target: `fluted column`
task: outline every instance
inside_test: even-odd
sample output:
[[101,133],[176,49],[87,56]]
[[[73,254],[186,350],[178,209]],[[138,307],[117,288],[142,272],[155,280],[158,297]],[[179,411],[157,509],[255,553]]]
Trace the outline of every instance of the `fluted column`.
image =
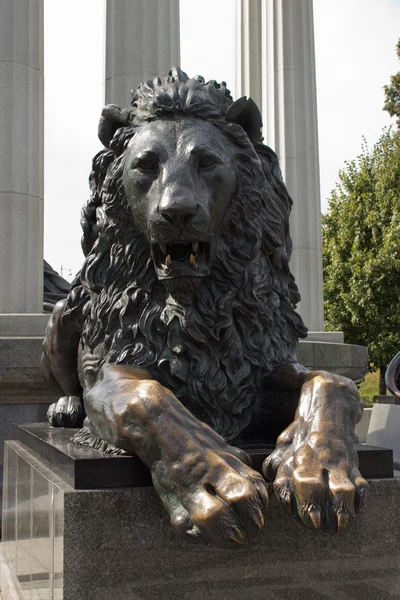
[[261,73],[263,60],[262,51],[262,2],[258,0],[238,0],[235,4],[235,67],[234,74],[235,78],[234,85],[236,94],[235,98],[244,95],[251,97],[260,109],[262,105],[262,80]]
[[172,66],[178,66],[180,61],[179,18],[179,0],[107,0],[106,29],[106,64],[105,95],[106,103],[113,103],[125,108],[129,105],[131,98],[130,90],[136,88],[139,83],[158,76],[165,77]]
[[0,3],[0,161],[0,313],[42,313],[43,300],[43,149],[44,129],[43,111],[44,99],[43,55],[43,0],[5,0]]
[[[319,167],[313,17],[312,0],[236,0],[236,15],[250,14],[254,17],[236,24],[237,43],[241,43],[244,52],[254,52],[240,61],[236,60],[236,96],[252,95],[252,90],[261,90],[261,107],[263,115],[265,142],[275,150],[279,158],[284,179],[294,202],[291,218],[291,233],[293,244],[291,266],[302,296],[299,311],[311,331],[323,330],[323,297]],[[261,39],[261,43],[253,41],[251,47],[239,41],[238,36],[243,40],[252,38]],[[260,68],[252,66],[261,64]]]

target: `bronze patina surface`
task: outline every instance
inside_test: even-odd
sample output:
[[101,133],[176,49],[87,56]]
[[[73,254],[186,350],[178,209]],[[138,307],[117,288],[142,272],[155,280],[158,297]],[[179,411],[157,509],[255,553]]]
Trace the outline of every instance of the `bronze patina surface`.
[[233,102],[225,83],[205,82],[201,76],[191,79],[176,68],[165,78],[140,84],[127,111],[111,105],[103,110],[98,134],[105,147],[94,159],[90,178],[91,196],[82,213],[84,264],[67,299],[57,304],[47,331],[42,364],[43,373],[62,398],[48,412],[53,426],[85,426],[75,441],[97,447],[119,448],[138,455],[151,471],[153,482],[176,531],[187,539],[204,540],[230,549],[253,537],[263,526],[268,501],[265,480],[251,468],[247,455],[235,446],[248,441],[277,441],[275,452],[264,462],[263,473],[274,482],[275,493],[284,508],[308,527],[333,532],[342,530],[366,500],[368,487],[358,470],[358,458],[353,446],[354,430],[363,410],[355,384],[346,378],[325,372],[309,372],[296,362],[296,341],[307,333],[295,308],[300,296],[289,268],[290,250],[289,215],[292,202],[283,182],[275,153],[261,142],[261,114],[251,99],[242,98]]

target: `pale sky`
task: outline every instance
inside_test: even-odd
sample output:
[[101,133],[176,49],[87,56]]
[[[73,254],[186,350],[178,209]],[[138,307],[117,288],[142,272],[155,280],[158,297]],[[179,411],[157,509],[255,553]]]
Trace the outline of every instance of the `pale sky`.
[[[80,210],[89,195],[88,180],[92,157],[103,147],[97,138],[97,124],[104,101],[104,17],[103,0],[44,0],[45,10],[45,258],[58,272],[63,265],[63,275],[73,274],[81,267],[83,256],[80,249]],[[326,211],[327,199],[337,180],[338,169],[360,153],[363,135],[371,147],[376,142],[384,126],[394,122],[382,109],[384,98],[383,87],[400,68],[394,48],[400,35],[400,0],[314,0],[316,65],[322,211]],[[181,66],[191,76],[201,74],[207,79],[225,80],[233,88],[233,0],[181,0]],[[140,82],[132,82],[133,88]]]

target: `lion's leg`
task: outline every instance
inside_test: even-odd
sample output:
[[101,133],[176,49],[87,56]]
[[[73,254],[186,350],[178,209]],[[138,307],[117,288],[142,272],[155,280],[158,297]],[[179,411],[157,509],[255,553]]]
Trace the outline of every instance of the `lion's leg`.
[[293,513],[308,527],[333,532],[342,530],[365,502],[368,494],[368,484],[361,476],[358,468],[358,457],[353,445],[355,434],[355,425],[362,413],[362,406],[357,389],[352,380],[325,372],[309,372],[302,387],[299,404],[294,422],[278,438],[276,450],[265,462],[263,470],[267,478],[272,479],[276,473],[274,485],[275,493],[278,499],[288,512]]
[[80,335],[73,322],[63,323],[62,318],[65,308],[66,298],[56,304],[47,326],[40,367],[42,375],[50,389],[61,396],[58,401],[50,406],[47,415],[49,421],[53,426],[74,427],[81,426],[85,417],[82,398],[82,390],[78,375],[78,350]]
[[243,462],[249,458],[243,452],[228,445],[222,437],[192,415],[169,390],[149,378],[149,374],[136,368],[105,364],[102,368],[99,383],[89,391],[85,400],[88,425],[93,434],[119,447],[136,453],[151,470],[154,486],[170,516],[173,526],[188,538],[202,538],[219,546],[232,547],[254,536],[264,525],[263,513],[267,505],[266,485],[262,477]]

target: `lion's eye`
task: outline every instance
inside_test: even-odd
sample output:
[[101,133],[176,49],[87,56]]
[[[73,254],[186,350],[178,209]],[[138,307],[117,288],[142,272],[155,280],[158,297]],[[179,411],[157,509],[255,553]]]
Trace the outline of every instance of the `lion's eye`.
[[203,156],[199,158],[198,162],[198,166],[199,170],[206,169],[208,169],[216,165],[218,161],[215,157],[211,156]]
[[145,158],[138,158],[133,161],[132,165],[132,169],[137,169],[145,173],[154,173],[158,171],[158,164],[156,160],[155,159]]

